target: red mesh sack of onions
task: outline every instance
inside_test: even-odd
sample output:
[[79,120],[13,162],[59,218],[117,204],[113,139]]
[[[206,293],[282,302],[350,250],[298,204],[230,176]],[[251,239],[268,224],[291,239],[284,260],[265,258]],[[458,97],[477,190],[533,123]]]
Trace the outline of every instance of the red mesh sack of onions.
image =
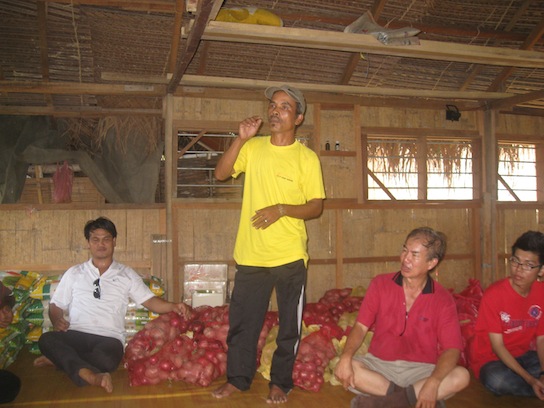
[[316,392],[320,390],[324,382],[324,372],[330,360],[336,356],[336,352],[329,336],[323,333],[319,330],[310,334],[302,339],[294,366],[293,373],[293,377],[294,385],[303,389]]
[[343,313],[358,311],[362,302],[363,297],[357,296],[352,296],[352,288],[345,288],[341,289],[329,289],[317,303],[327,306],[329,312],[337,321]]
[[[226,372],[226,337],[228,330],[228,312],[225,307],[218,308],[204,307],[193,311],[191,320],[187,321],[181,316],[174,312],[160,316],[146,324],[146,326],[131,339],[126,348],[124,360],[129,376],[129,382],[131,386],[157,384],[163,381],[182,381],[203,386],[207,386],[215,379]],[[187,331],[192,332],[192,339],[188,335]]]
[[[213,307],[209,306],[202,306],[192,310],[192,317],[187,321],[181,316],[174,312],[160,316],[146,324],[144,328],[134,336],[128,344],[125,351],[124,364],[128,371],[130,385],[135,386],[159,383],[163,381],[181,381],[206,387],[214,380],[226,373],[226,341],[229,327],[228,306]],[[277,323],[277,314],[268,312],[261,334],[263,346],[270,328]]]
[[183,362],[192,351],[194,347],[193,340],[182,334],[187,331],[189,322],[174,311],[160,316],[150,322],[130,340],[126,348],[124,358],[124,365],[128,370],[130,386],[134,386],[152,384],[156,384],[163,380],[172,379],[172,371],[176,368],[181,368]]

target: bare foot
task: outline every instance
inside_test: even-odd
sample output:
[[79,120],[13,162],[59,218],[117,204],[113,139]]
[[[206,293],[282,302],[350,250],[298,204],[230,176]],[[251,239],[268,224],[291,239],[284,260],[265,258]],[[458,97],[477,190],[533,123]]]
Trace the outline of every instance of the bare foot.
[[212,392],[212,395],[216,398],[220,399],[221,398],[227,397],[234,393],[235,392],[240,392],[240,390],[233,385],[227,382],[226,383],[216,389]]
[[112,379],[110,373],[95,373],[87,368],[83,368],[79,370],[79,376],[84,380],[90,385],[104,388],[106,392],[111,393],[113,390],[113,384]]
[[44,356],[39,356],[41,357],[38,357],[34,360],[33,365],[36,367],[53,366],[54,364],[48,358]]
[[287,394],[281,390],[278,386],[272,384],[270,387],[270,391],[266,401],[267,403],[278,404],[284,403],[287,402]]

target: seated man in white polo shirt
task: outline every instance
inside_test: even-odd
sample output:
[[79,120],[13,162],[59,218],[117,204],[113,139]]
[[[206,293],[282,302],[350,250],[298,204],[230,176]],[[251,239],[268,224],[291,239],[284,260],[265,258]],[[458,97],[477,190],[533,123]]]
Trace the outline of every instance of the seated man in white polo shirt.
[[44,333],[39,340],[39,347],[43,355],[35,360],[34,366],[53,365],[67,373],[73,382],[79,386],[90,385],[102,387],[108,392],[112,392],[113,386],[110,373],[117,368],[123,357],[125,339],[124,322],[128,304],[130,299],[156,313],[166,313],[174,311],[187,316],[190,309],[183,303],[172,303],[155,296],[135,271],[129,267],[114,261],[113,257],[117,233],[115,225],[107,218],[101,217],[86,223],[84,233],[92,257],[86,262],[72,267],[65,272],[51,299],[49,307],[49,315],[55,331]]

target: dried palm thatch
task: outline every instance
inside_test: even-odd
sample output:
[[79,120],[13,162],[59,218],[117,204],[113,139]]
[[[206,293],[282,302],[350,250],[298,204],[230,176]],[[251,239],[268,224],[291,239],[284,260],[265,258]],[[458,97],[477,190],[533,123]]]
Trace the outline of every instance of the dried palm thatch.
[[70,141],[71,148],[94,152],[99,151],[109,132],[113,129],[116,136],[116,145],[120,152],[126,153],[132,135],[137,134],[142,134],[147,135],[147,144],[146,148],[148,153],[154,151],[157,147],[162,138],[162,119],[150,116],[108,116],[99,119],[91,118],[74,118],[63,119],[65,126],[65,130],[63,134],[67,136]]
[[[369,161],[373,161],[373,170],[386,173],[394,178],[407,180],[410,174],[417,173],[421,149],[425,149],[425,164],[431,169],[442,173],[449,183],[453,182],[453,176],[472,171],[467,167],[471,164],[472,150],[471,142],[465,141],[441,141],[437,142],[429,141],[424,145],[419,141],[407,139],[388,140],[370,141],[367,146]],[[499,159],[509,164],[511,170],[515,170],[520,164],[520,157],[526,155],[527,146],[518,144],[507,145],[501,145],[499,149]]]

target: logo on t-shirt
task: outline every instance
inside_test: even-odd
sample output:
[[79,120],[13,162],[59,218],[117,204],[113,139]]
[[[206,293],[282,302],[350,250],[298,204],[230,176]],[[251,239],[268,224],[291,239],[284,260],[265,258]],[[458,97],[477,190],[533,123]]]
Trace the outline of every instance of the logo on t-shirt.
[[510,315],[506,312],[500,312],[500,317],[502,322],[503,321],[505,323],[509,323],[510,319]]
[[542,311],[539,305],[532,305],[529,309],[529,311],[528,312],[531,317],[537,320],[541,319]]

